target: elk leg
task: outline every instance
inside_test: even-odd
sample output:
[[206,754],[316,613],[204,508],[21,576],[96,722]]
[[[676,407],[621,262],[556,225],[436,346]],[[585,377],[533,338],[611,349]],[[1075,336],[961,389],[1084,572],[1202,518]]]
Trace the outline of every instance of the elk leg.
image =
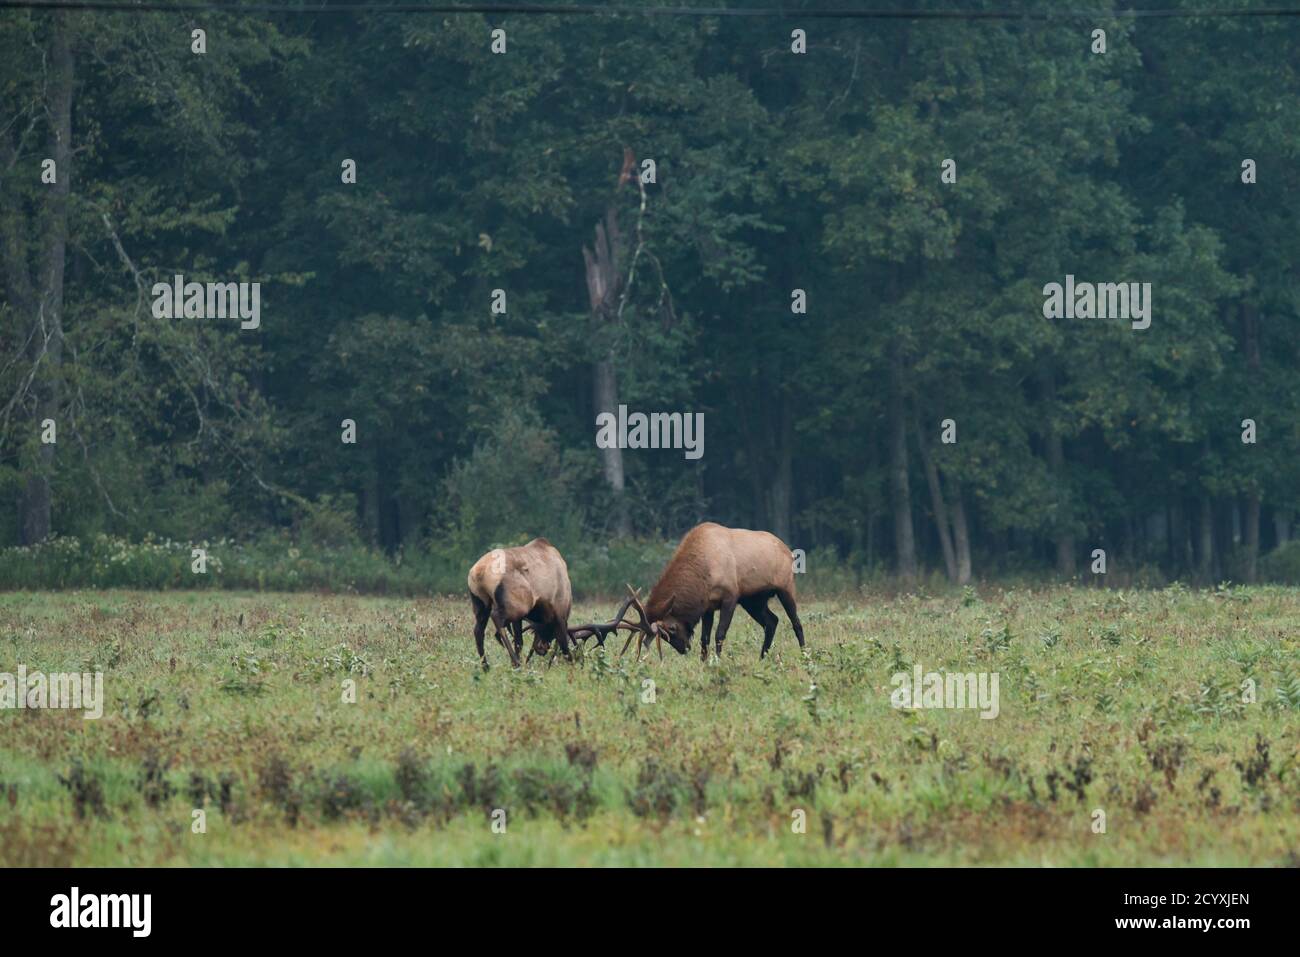
[[471,594],[471,600],[475,618],[474,637],[479,658],[484,670],[488,668],[484,647],[485,629],[489,616],[487,605],[476,596]]
[[558,644],[560,650],[568,660],[572,661],[573,659],[568,639],[568,635],[567,620],[556,619],[552,624],[552,632],[554,639]]
[[794,596],[785,590],[777,590],[776,595],[786,614],[796,635],[800,647],[804,648],[805,644],[802,626],[798,614]]
[[503,647],[506,651],[514,667],[520,667],[520,660],[515,650],[514,646],[505,630],[498,630],[497,635],[498,639]]
[[764,644],[760,656],[760,660],[764,657],[770,648],[774,635],[779,625],[779,619],[767,604],[771,596],[767,596],[763,600],[761,609],[765,619],[764,624],[765,631]]
[[709,639],[713,626],[713,611],[709,610],[704,614],[701,624],[701,654],[702,660],[707,662],[708,658],[708,647]]
[[513,666],[518,667],[520,662],[513,645],[507,636],[509,624],[505,618],[499,603],[493,606],[491,616],[497,638],[507,653]]
[[723,644],[735,610],[736,604],[734,600],[722,604],[719,610],[719,619],[718,628],[715,638],[715,653],[721,658]]
[[523,639],[523,628],[522,621],[516,621],[511,624],[511,628],[513,635],[513,640],[516,658],[522,653]]
[[779,620],[766,604],[771,596],[764,594],[749,597],[741,600],[741,606],[764,628],[764,641],[760,655],[761,660],[769,650]]

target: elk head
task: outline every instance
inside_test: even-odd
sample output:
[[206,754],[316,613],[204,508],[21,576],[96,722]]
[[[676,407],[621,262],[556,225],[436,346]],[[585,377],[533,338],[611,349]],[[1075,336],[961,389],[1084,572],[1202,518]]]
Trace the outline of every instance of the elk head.
[[[689,648],[690,638],[690,631],[684,624],[672,616],[673,602],[671,598],[667,609],[662,617],[655,621],[651,621],[637,595],[629,584],[630,600],[640,619],[638,623],[627,623],[636,634],[639,649],[643,643],[655,642],[662,659],[662,649],[658,642],[665,641],[680,654],[686,654]],[[625,642],[624,652],[627,646]]]
[[522,632],[526,633],[531,630],[534,634],[532,645],[525,663],[531,660],[534,655],[540,655],[543,659],[549,655],[552,643],[549,637],[540,633],[530,625],[525,627]]

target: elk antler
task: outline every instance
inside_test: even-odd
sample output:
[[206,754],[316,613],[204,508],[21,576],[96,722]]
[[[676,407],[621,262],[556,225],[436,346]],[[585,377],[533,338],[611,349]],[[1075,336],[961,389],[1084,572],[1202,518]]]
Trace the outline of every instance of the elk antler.
[[612,632],[618,630],[619,626],[633,627],[623,619],[634,599],[630,598],[625,600],[615,617],[608,622],[587,624],[568,629],[569,638],[575,641],[595,636],[599,644],[603,647],[606,637]]
[[640,624],[636,625],[626,622],[621,622],[632,632],[620,653],[620,657],[625,653],[633,638],[637,638],[637,657],[639,661],[644,644],[653,639],[661,661],[663,660],[662,643],[662,635],[660,629],[654,624],[649,621],[648,616],[638,597],[638,593],[628,583],[629,600],[640,618]]
[[[635,637],[639,643],[637,653],[639,658],[643,646],[653,638],[662,661],[662,636],[658,628],[650,622],[637,592],[628,584],[629,597],[625,599],[617,614],[609,622],[585,624],[568,630],[569,637],[575,641],[594,636],[602,647],[609,634],[619,630],[632,632],[620,653],[620,657],[625,653]],[[629,608],[635,608],[640,620],[636,622],[625,620]]]

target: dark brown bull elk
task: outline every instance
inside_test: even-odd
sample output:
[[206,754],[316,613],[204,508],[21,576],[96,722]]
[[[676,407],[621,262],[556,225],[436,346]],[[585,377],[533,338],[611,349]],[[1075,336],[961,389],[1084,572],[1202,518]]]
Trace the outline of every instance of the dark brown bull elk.
[[[572,592],[566,564],[560,552],[544,539],[537,538],[522,546],[489,551],[474,564],[468,575],[468,584],[475,617],[474,637],[482,666],[487,667],[484,645],[486,623],[491,619],[498,638],[515,666],[519,665],[523,639],[523,622],[528,620],[535,635],[529,658],[535,653],[546,654],[554,640],[566,657],[570,657],[567,622],[572,603]],[[513,645],[507,637],[507,629],[513,633]]]
[[[766,532],[727,528],[714,523],[702,523],[685,535],[644,605],[633,592],[614,624],[638,633],[638,654],[644,642],[665,640],[680,654],[687,653],[696,624],[703,620],[701,655],[706,660],[715,611],[720,616],[714,648],[720,656],[736,605],[743,607],[764,629],[764,642],[759,657],[767,655],[779,620],[767,604],[774,595],[784,608],[801,648],[806,644],[796,606],[792,553],[778,537]],[[629,604],[638,611],[639,624],[621,620]]]

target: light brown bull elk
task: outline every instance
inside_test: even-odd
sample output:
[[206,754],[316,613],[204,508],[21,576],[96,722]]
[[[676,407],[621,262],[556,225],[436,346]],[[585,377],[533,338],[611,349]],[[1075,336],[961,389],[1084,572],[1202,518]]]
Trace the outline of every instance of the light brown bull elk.
[[[558,550],[543,538],[537,538],[522,546],[493,550],[482,556],[469,571],[468,584],[475,617],[474,637],[481,663],[487,668],[484,644],[487,621],[492,621],[498,639],[507,652],[513,665],[519,666],[525,620],[536,634],[529,657],[534,653],[546,654],[554,640],[566,657],[570,657],[567,623],[572,603],[572,591],[566,563]],[[513,633],[513,644],[507,636],[507,630]]]
[[[701,654],[706,661],[715,611],[719,616],[715,647],[719,656],[737,604],[765,629],[761,657],[769,650],[779,620],[767,604],[774,595],[784,608],[801,648],[805,643],[795,599],[793,560],[790,550],[779,538],[767,532],[727,528],[715,523],[701,523],[685,535],[643,606],[634,592],[623,609],[616,624],[638,632],[638,653],[645,642],[665,640],[682,655],[688,651],[696,624],[702,621]],[[621,621],[629,604],[638,612],[640,623]]]

